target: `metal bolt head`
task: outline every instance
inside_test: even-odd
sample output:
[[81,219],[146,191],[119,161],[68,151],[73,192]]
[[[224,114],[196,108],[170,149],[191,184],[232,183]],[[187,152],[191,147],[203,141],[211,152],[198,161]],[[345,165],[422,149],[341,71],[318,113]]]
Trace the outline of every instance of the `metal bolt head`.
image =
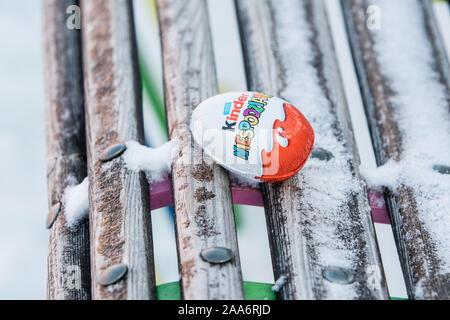
[[225,263],[233,259],[234,255],[232,250],[229,249],[224,247],[213,247],[202,250],[200,256],[201,254],[202,259],[210,263],[215,264],[220,264]]
[[107,286],[115,283],[122,279],[127,273],[128,269],[128,268],[126,264],[116,264],[109,267],[102,272],[99,280],[99,284],[103,286]]
[[315,158],[324,161],[328,161],[335,157],[334,156],[331,152],[322,148],[315,148],[311,153],[310,158]]
[[118,157],[126,150],[126,145],[121,143],[119,143],[111,146],[104,150],[100,157],[100,160],[104,162],[106,162]]
[[50,229],[56,220],[59,215],[62,206],[61,202],[57,202],[51,207],[49,212],[47,216],[46,223],[46,228],[49,229]]
[[354,282],[354,276],[352,272],[350,270],[338,267],[327,267],[327,268],[323,270],[322,274],[325,279],[333,283],[344,284],[350,284]]
[[450,166],[442,165],[433,165],[433,170],[439,173],[444,174],[450,174]]

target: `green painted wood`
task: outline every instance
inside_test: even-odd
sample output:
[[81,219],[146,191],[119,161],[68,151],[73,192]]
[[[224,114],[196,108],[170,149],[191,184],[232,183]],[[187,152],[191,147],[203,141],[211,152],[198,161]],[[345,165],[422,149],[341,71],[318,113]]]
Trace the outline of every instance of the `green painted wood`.
[[[246,300],[276,300],[275,292],[272,289],[273,284],[253,282],[244,282],[244,295]],[[157,300],[181,300],[180,285],[178,281],[164,284],[157,286]]]

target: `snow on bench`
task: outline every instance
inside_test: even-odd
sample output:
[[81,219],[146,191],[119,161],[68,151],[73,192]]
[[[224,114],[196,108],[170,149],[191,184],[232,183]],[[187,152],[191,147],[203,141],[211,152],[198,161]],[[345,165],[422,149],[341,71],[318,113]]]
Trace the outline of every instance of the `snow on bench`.
[[388,295],[370,213],[365,186],[358,174],[358,159],[335,58],[322,1],[254,1],[236,1],[243,43],[249,89],[279,96],[299,107],[312,124],[316,137],[315,147],[331,153],[331,157],[311,158],[297,176],[282,183],[264,184],[262,188],[271,247],[275,278],[286,276],[286,282],[279,292],[280,299],[387,299]]
[[[416,0],[377,1],[343,0],[342,4],[346,15],[347,25],[362,90],[378,164],[385,166],[370,174],[376,184],[381,184],[391,189],[386,195],[409,297],[413,299],[448,299],[450,288],[449,278],[450,270],[450,218],[449,214],[450,200],[450,178],[445,168],[449,167],[450,153],[450,84],[449,77],[450,69],[429,2]],[[368,5],[377,6],[381,16],[381,28],[367,29],[365,14]]]
[[[243,299],[244,294],[232,203],[265,206],[277,295],[281,299],[389,299],[374,229],[365,182],[359,175],[359,161],[323,1],[294,0],[290,1],[258,0],[236,1],[249,89],[279,96],[299,107],[314,127],[317,148],[300,173],[283,183],[262,184],[261,188],[230,180],[227,171],[210,160],[192,140],[189,125],[191,112],[202,100],[217,93],[217,83],[206,7],[203,0],[181,1],[157,0],[164,69],[164,85],[169,137],[181,140],[181,148],[173,161],[171,179],[155,182],[150,171],[140,172],[141,163],[127,163],[125,145],[137,152],[143,152],[143,130],[141,93],[131,0],[82,0],[83,31],[65,29],[66,8],[79,1],[44,0],[47,133],[47,162],[50,211],[47,226],[50,230],[48,266],[48,299],[156,299],[150,210],[174,204],[182,299]],[[448,214],[449,106],[449,68],[428,1],[343,0],[342,4],[379,164],[388,164],[375,173],[366,172],[367,181],[374,184],[374,177],[393,189],[386,194],[410,298],[448,298],[449,251]],[[368,30],[366,23],[368,4],[381,6],[384,26],[379,30]],[[71,202],[84,197],[87,186],[89,190],[89,223],[80,215],[88,208]],[[208,255],[217,251],[227,259],[222,262]],[[70,188],[82,182],[88,171],[88,180],[74,188]],[[147,182],[153,182],[151,195]]]

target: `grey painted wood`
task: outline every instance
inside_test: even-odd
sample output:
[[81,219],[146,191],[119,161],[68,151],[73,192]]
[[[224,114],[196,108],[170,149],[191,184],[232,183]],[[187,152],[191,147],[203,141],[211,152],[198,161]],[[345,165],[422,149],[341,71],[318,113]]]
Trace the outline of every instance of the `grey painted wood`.
[[[371,33],[366,27],[366,9],[369,4],[363,0],[343,0],[342,4],[346,20],[348,32],[360,83],[378,165],[382,165],[389,159],[401,160],[402,156],[402,134],[399,129],[393,105],[396,94],[390,86],[390,79],[385,75],[386,71],[379,63],[374,47],[374,38]],[[431,299],[449,299],[450,285],[448,274],[442,275],[442,261],[435,249],[435,241],[432,234],[427,231],[420,220],[416,197],[410,186],[403,185],[395,196],[388,192],[386,196],[394,234],[407,288],[408,295],[411,300],[417,297],[416,286],[421,283],[421,288],[420,298]],[[424,29],[429,37],[429,44],[433,49],[433,56],[429,59],[433,61],[434,71],[438,76],[434,78],[436,85],[444,87],[447,93],[450,92],[449,75],[450,69],[429,1],[420,1],[417,7],[423,14],[423,23],[414,27]]]
[[[218,93],[206,6],[204,0],[183,1],[157,0],[162,46],[165,98],[169,137],[181,139],[181,150],[172,167],[172,177],[177,241],[182,297],[186,299],[243,299],[243,288],[229,179],[227,173],[203,153],[199,147],[194,144],[189,128],[189,121],[192,110],[203,100]],[[227,247],[234,252],[234,259],[230,262],[219,265],[209,264],[200,258],[200,250],[215,246]]]
[[79,300],[90,299],[89,225],[86,220],[71,229],[67,224],[65,217],[65,207],[63,201],[65,188],[80,183],[87,174],[86,163],[85,130],[83,98],[83,84],[81,60],[81,39],[79,30],[70,30],[66,28],[66,8],[77,3],[77,1],[44,0],[42,4],[43,12],[43,45],[45,88],[46,126],[47,154],[47,180],[49,208],[59,202],[63,203],[61,211],[50,230],[49,241],[47,295],[47,299],[60,299]]
[[[127,171],[121,157],[105,163],[98,161],[103,150],[112,144],[134,140],[144,143],[142,112],[141,89],[137,59],[133,15],[131,1],[123,0],[110,1],[106,0],[81,1],[83,22],[82,29],[85,88],[89,185],[92,292],[92,299],[155,299],[155,287],[153,254],[150,219],[149,190],[144,174]],[[98,283],[101,272],[108,267],[118,263],[128,264],[128,272],[125,278],[112,285],[104,287]]]
[[[326,147],[335,154],[334,162],[308,161],[305,167],[294,177],[282,183],[266,184],[262,186],[275,279],[285,275],[286,281],[278,293],[280,299],[388,299],[388,295],[364,184],[361,180],[357,170],[359,161],[333,48],[324,7],[322,1],[293,0],[289,1],[249,0],[236,2],[249,89],[279,96],[302,108],[299,102],[314,103],[314,108],[322,108],[310,120],[316,135],[315,147]],[[344,266],[354,275],[355,283],[343,285],[331,283],[322,276],[329,266]],[[341,174],[336,180],[335,173],[330,172],[330,179],[325,185],[318,180],[327,178],[319,175],[334,163],[342,163]],[[341,178],[357,186],[352,193],[335,194]],[[334,207],[327,206],[327,202],[332,201],[340,204]],[[330,116],[322,118],[320,112]],[[310,96],[303,100],[302,94]],[[329,146],[322,145],[328,141]]]

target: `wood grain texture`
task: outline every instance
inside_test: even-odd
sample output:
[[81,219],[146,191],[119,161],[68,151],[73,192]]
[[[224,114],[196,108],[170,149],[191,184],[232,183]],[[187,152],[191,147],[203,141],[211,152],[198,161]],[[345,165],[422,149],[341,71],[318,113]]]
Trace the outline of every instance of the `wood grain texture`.
[[[359,161],[339,74],[322,1],[295,0],[282,2],[265,0],[237,1],[236,2],[249,89],[279,96],[298,106],[314,104],[307,109],[316,115],[309,119],[315,131],[316,139],[315,147],[324,147],[334,152],[334,162],[309,161],[298,175],[282,183],[264,184],[262,188],[265,205],[275,278],[286,276],[286,282],[277,294],[282,299],[388,299],[388,295],[368,203],[366,189],[359,176],[357,168]],[[323,272],[328,266],[346,266],[354,276],[355,282],[349,285],[333,284],[324,279]],[[330,175],[329,183],[319,184],[320,174],[334,163],[343,163],[338,179],[333,180]],[[333,190],[339,187],[339,178],[356,185],[353,191],[336,195]],[[324,207],[329,200],[340,205]],[[331,141],[328,146],[322,145],[325,141]],[[321,113],[330,115],[321,119]],[[302,93],[310,97],[303,100]],[[322,108],[318,114],[316,108]]]
[[[342,1],[349,36],[363,97],[378,165],[382,165],[390,159],[401,160],[403,148],[403,137],[398,124],[394,107],[397,93],[391,88],[391,80],[386,75],[386,71],[379,62],[375,49],[374,38],[366,26],[366,9],[369,5],[367,1],[361,0]],[[416,287],[421,284],[420,298],[431,299],[449,299],[450,287],[449,275],[441,275],[442,260],[437,253],[435,247],[436,239],[428,232],[419,218],[420,214],[414,192],[410,186],[403,184],[395,196],[387,191],[386,198],[408,293],[409,298],[413,299],[417,297]],[[431,49],[434,72],[439,76],[433,77],[436,86],[442,86],[446,92],[450,92],[450,86],[449,75],[450,69],[441,39],[440,40],[430,1],[419,1],[417,6],[420,11],[419,15],[423,15],[423,24],[413,26],[425,30]]]
[[79,30],[69,30],[66,26],[66,9],[71,5],[76,5],[77,1],[44,0],[42,4],[43,12],[43,46],[45,85],[46,126],[47,154],[47,180],[49,208],[59,202],[63,203],[61,212],[50,230],[48,260],[47,299],[62,299],[79,300],[90,299],[89,223],[85,221],[71,228],[67,225],[65,217],[65,207],[63,201],[65,188],[80,183],[87,174],[86,162],[85,130],[83,96],[83,79],[81,61],[81,38]]
[[[157,0],[162,45],[165,98],[169,135],[170,139],[181,138],[181,150],[172,168],[172,179],[176,226],[177,243],[182,295],[183,299],[243,299],[243,289],[229,178],[224,169],[211,161],[193,141],[189,128],[189,123],[192,110],[203,100],[217,93],[217,84],[206,8],[204,0],[183,1]],[[200,250],[214,246],[227,247],[233,251],[234,259],[230,262],[219,265],[213,265],[201,260]]]
[[[137,59],[132,6],[131,0],[101,0],[91,1],[81,1],[83,20],[82,28],[86,110],[90,220],[92,292],[92,299],[155,299],[154,266],[150,219],[149,190],[144,174],[132,172],[126,169],[121,157],[105,163],[99,161],[100,154],[112,144],[133,140],[143,143],[143,131],[141,89]],[[116,263],[126,263],[129,269],[125,278],[112,285],[105,287],[98,284],[99,276],[104,269]]]

